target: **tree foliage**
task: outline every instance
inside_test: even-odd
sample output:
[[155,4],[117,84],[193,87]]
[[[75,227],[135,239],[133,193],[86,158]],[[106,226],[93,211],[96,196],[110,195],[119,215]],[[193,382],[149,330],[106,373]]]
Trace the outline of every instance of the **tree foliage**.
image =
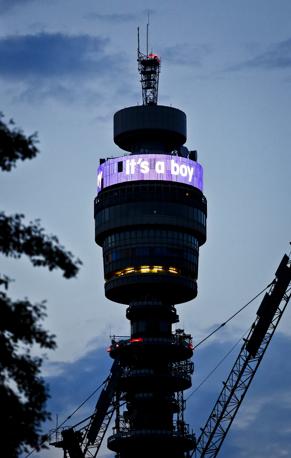
[[43,303],[37,304],[32,304],[27,300],[12,301],[5,292],[0,292],[0,308],[1,312],[0,333],[0,373],[1,425],[1,434],[3,438],[2,449],[6,449],[5,456],[17,457],[20,452],[26,450],[25,444],[38,448],[42,441],[40,430],[40,424],[50,417],[44,406],[48,395],[46,386],[40,376],[40,372],[42,361],[41,357],[31,357],[31,345],[38,344],[41,348],[50,349],[56,348],[54,337],[41,327],[40,322],[45,316]]
[[[32,349],[38,347],[42,349],[54,349],[56,345],[54,336],[42,327],[41,323],[46,315],[44,302],[33,304],[26,298],[22,300],[13,300],[8,296],[7,291],[11,280],[3,273],[0,276],[0,334],[0,417],[2,438],[1,449],[1,455],[11,458],[17,458],[22,452],[26,452],[31,448],[40,449],[43,445],[43,437],[41,433],[41,424],[51,417],[46,408],[46,401],[48,397],[48,389],[41,376],[42,357],[33,356]],[[23,254],[29,258],[33,266],[43,266],[51,270],[58,269],[62,271],[65,278],[71,278],[77,275],[81,262],[62,246],[56,236],[47,236],[38,219],[26,225],[23,214],[7,215],[1,210],[0,215],[0,253],[7,257],[20,258]],[[0,168],[4,171],[9,171],[16,166],[16,161],[34,158],[39,152],[36,146],[36,134],[26,137],[20,129],[15,128],[13,122],[5,123],[1,114],[0,119]]]
[[59,244],[59,239],[55,236],[50,236],[46,235],[38,220],[31,222],[27,225],[24,224],[24,215],[20,214],[16,214],[11,216],[6,216],[4,212],[0,212],[0,251],[6,256],[17,258],[24,254],[27,255],[34,266],[44,266],[51,270],[58,268],[62,270],[64,278],[70,278],[76,276],[80,264],[80,260],[74,260],[72,253],[66,251],[64,247]]
[[15,127],[13,120],[9,120],[8,126],[3,120],[3,115],[4,114],[0,113],[0,168],[4,171],[10,171],[14,166],[15,168],[17,160],[21,160],[32,159],[40,152],[36,146],[37,141],[37,137],[36,133],[26,137],[21,130]]

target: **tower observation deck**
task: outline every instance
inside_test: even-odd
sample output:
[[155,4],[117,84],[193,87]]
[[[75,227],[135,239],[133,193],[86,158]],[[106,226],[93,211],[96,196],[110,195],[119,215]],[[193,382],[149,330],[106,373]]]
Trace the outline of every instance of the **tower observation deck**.
[[121,156],[105,160],[101,159],[97,174],[97,194],[94,204],[95,228],[95,241],[103,250],[105,289],[106,297],[115,302],[127,305],[126,316],[130,322],[131,334],[129,339],[113,339],[109,351],[112,358],[119,361],[122,371],[117,390],[122,393],[124,406],[122,412],[118,411],[113,433],[108,439],[108,448],[116,453],[119,458],[168,456],[178,458],[187,456],[188,451],[194,448],[194,438],[184,420],[184,408],[183,391],[190,387],[193,368],[192,358],[192,337],[179,328],[174,333],[172,327],[179,319],[174,305],[189,301],[197,296],[197,287],[199,247],[206,242],[207,201],[203,194],[203,168],[197,161],[197,152],[186,149],[186,114],[179,109],[157,104],[158,77],[160,69],[160,58],[154,54],[141,54],[138,48],[138,61],[143,93],[143,105],[124,108],[114,114],[114,141],[123,151]]

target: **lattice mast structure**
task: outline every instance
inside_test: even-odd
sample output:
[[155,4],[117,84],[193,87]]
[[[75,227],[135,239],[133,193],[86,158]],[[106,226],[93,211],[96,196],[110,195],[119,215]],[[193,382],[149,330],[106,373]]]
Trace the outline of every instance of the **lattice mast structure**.
[[131,334],[129,339],[113,338],[109,350],[110,356],[120,364],[121,369],[116,388],[116,420],[113,433],[108,440],[108,448],[122,458],[157,456],[162,449],[164,457],[183,458],[194,446],[194,436],[184,421],[185,403],[183,397],[184,390],[190,388],[193,365],[191,359],[193,352],[191,336],[180,329],[173,332],[173,324],[179,321],[175,305],[195,299],[197,292],[197,283],[199,247],[206,242],[207,203],[202,191],[203,169],[197,161],[196,151],[190,151],[183,145],[186,141],[186,114],[178,109],[157,104],[160,60],[156,54],[148,54],[148,32],[146,54],[141,53],[138,38],[138,66],[141,77],[143,104],[122,109],[114,114],[114,142],[124,151],[122,156],[99,161],[97,195],[94,206],[96,243],[103,248],[105,295],[109,300],[127,305],[126,316],[130,323]]
[[256,319],[252,325],[235,362],[226,380],[215,404],[203,428],[193,451],[190,456],[197,458],[214,458],[218,455],[225,438],[261,362],[290,299],[291,294],[290,290],[291,284],[291,258],[285,254],[282,259],[275,274],[275,278],[269,287],[269,291],[265,295],[258,309]]
[[158,101],[158,88],[159,84],[160,64],[160,59],[158,55],[153,53],[149,54],[148,47],[148,28],[149,24],[147,24],[147,40],[146,55],[140,51],[140,46],[139,27],[138,30],[138,46],[137,53],[138,69],[141,78],[142,92],[143,105],[156,105]]

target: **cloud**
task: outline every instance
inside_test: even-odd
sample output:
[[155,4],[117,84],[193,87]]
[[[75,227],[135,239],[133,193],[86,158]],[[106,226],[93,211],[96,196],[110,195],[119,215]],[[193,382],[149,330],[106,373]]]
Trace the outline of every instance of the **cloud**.
[[[52,374],[45,379],[49,385],[51,397],[48,403],[48,408],[53,415],[60,414],[60,421],[62,421],[96,389],[105,379],[108,376],[112,361],[105,350],[105,348],[98,348],[90,351],[75,361],[71,362],[62,362],[48,363],[45,368],[46,371]],[[88,404],[70,420],[71,424],[76,423],[80,416],[83,418],[87,416],[88,411],[92,413],[98,394],[96,394]]]
[[80,35],[68,35],[61,33],[39,33],[28,35],[0,37],[0,79],[9,85],[14,85],[14,99],[22,102],[37,103],[52,99],[67,104],[78,102],[90,103],[98,99],[100,103],[106,96],[106,92],[104,82],[121,83],[127,55],[117,57],[106,50],[109,39],[100,36]]
[[[240,429],[234,424],[231,433],[231,443],[226,442],[223,455],[227,458],[233,456],[240,458],[248,457],[261,458],[268,456],[284,457],[290,456],[291,445],[290,428],[290,416],[291,406],[283,402],[276,395],[268,399],[259,409],[253,421],[249,421],[245,429]],[[256,402],[253,403],[256,407]]]
[[[49,385],[50,397],[47,404],[48,411],[52,413],[52,420],[46,424],[43,430],[45,434],[51,431],[56,427],[56,418],[57,416],[59,425],[66,420],[63,427],[70,427],[85,419],[93,413],[96,403],[101,391],[102,387],[96,392],[94,392],[105,380],[108,376],[113,361],[108,355],[104,348],[98,348],[98,338],[95,342],[96,348],[87,352],[86,354],[74,361],[70,362],[54,362],[46,363],[45,371],[52,375],[46,376],[46,381]],[[59,458],[61,455],[60,450],[52,446],[46,451],[41,451],[40,456],[46,458]],[[105,451],[106,447],[106,437],[98,456],[105,458],[113,455]],[[92,397],[81,406],[81,404],[93,393]],[[50,440],[55,441],[55,434]],[[80,428],[85,425],[87,422],[78,427]],[[76,411],[79,406],[82,407]]]
[[237,71],[245,69],[260,69],[265,70],[280,69],[284,70],[291,67],[291,37],[290,39],[277,43],[273,45],[266,51],[246,61],[233,66],[227,69],[233,71]]
[[110,14],[96,13],[89,13],[84,16],[85,18],[86,19],[104,21],[110,23],[116,24],[117,23],[122,23],[132,21],[137,19],[137,15],[136,14],[126,13],[114,13]]
[[[291,345],[291,338],[277,332],[270,345],[258,371],[226,438],[222,446],[224,458],[248,458],[265,458],[265,456],[286,457],[290,455],[291,445],[291,389],[290,385],[291,375],[291,362],[287,350]],[[90,351],[74,362],[49,364],[49,370],[55,374],[47,378],[50,388],[51,396],[48,407],[54,418],[57,412],[60,423],[75,410],[95,389],[108,376],[112,361],[103,349],[97,348]],[[222,387],[221,381],[226,380],[239,349],[235,351],[215,373],[187,402],[186,420],[199,436],[200,427],[204,426],[206,420],[215,402]],[[200,347],[194,355],[195,369],[193,380],[194,389],[217,363],[233,344],[229,342],[215,342]],[[73,425],[92,413],[98,396],[97,392],[92,399],[70,419],[67,425]],[[191,389],[185,395],[185,400],[190,395]],[[54,426],[51,422],[50,428]]]
[[113,56],[106,53],[105,49],[109,40],[102,37],[95,37],[87,35],[79,35],[71,36],[60,33],[41,33],[34,35],[12,36],[0,38],[0,78],[9,80],[24,81],[35,79],[44,80],[66,78],[70,80],[77,77],[80,78],[104,76],[116,71],[120,70],[120,58],[118,61]]
[[28,84],[26,88],[21,90],[19,94],[15,96],[16,100],[21,103],[37,104],[41,101],[56,101],[61,104],[68,105],[72,105],[77,101],[79,105],[87,107],[90,106],[96,106],[97,99],[99,105],[106,101],[106,97],[104,93],[101,89],[99,91],[90,88],[85,85],[75,84],[74,81],[65,81],[63,84],[53,80],[54,81],[46,81],[38,82],[37,88],[34,84]]
[[19,6],[23,6],[23,5],[31,2],[35,0],[0,0],[0,14],[3,13],[5,13]]
[[140,13],[99,13],[93,12],[89,13],[84,16],[85,19],[93,20],[102,21],[113,24],[123,23],[126,22],[137,21],[140,19],[142,19],[144,23],[149,15],[150,18],[157,13],[154,9],[145,9]]
[[[291,448],[291,389],[290,385],[291,375],[291,362],[287,355],[291,344],[291,339],[278,332],[274,337],[248,392],[236,416],[229,432],[222,446],[224,458],[230,458],[234,456],[238,458],[263,458],[269,455],[278,457],[289,456]],[[196,431],[205,424],[206,420],[212,409],[222,387],[221,381],[226,379],[235,358],[234,354],[223,367],[219,368],[217,372],[190,398],[187,404],[187,420],[194,426]],[[215,363],[213,355],[224,354],[227,350],[230,343],[216,343],[197,350],[197,369],[196,373],[197,383],[207,374]],[[196,386],[194,372],[194,387]],[[221,356],[217,356],[218,361]]]
[[173,46],[165,47],[161,52],[162,59],[172,64],[179,65],[188,65],[201,66],[204,58],[210,54],[211,50],[209,46],[205,44],[198,45],[196,46],[192,46],[186,43],[178,44]]

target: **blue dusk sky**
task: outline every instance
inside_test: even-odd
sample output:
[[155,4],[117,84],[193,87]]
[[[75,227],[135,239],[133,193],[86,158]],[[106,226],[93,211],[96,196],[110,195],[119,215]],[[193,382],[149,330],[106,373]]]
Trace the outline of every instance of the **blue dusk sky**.
[[[10,291],[13,297],[28,297],[33,301],[47,300],[46,328],[57,335],[58,349],[49,354],[43,371],[51,388],[50,411],[61,421],[79,405],[106,376],[111,363],[105,350],[111,334],[129,335],[129,327],[124,306],[110,302],[104,298],[102,254],[94,239],[93,199],[96,194],[96,170],[100,158],[121,155],[122,151],[112,142],[112,116],[120,108],[142,103],[136,58],[137,26],[141,26],[141,45],[145,50],[146,11],[150,11],[150,49],[161,56],[159,103],[180,108],[187,114],[188,148],[198,150],[199,162],[203,165],[205,180],[204,192],[208,200],[208,241],[201,249],[197,299],[177,307],[180,318],[179,326],[192,334],[196,343],[270,282],[284,252],[288,252],[291,238],[290,184],[291,170],[291,0],[184,0],[178,1],[128,0],[0,0],[0,110],[28,134],[38,131],[40,153],[36,159],[19,164],[12,172],[1,175],[0,192],[2,206],[8,214],[21,211],[29,221],[39,217],[48,233],[57,234],[64,246],[83,260],[83,266],[76,280],[67,281],[57,272],[49,273],[42,269],[34,269],[26,259],[2,261],[2,270],[15,279]],[[286,457],[291,455],[291,335],[289,306],[221,452],[222,457]],[[255,316],[258,300],[195,352],[194,388],[248,328]],[[197,433],[205,421],[235,358],[238,347],[207,383],[188,400],[187,419]],[[60,451],[51,449],[40,453],[43,458],[61,457]],[[81,412],[76,421],[92,409],[92,403]],[[100,457],[114,457],[104,448]]]

